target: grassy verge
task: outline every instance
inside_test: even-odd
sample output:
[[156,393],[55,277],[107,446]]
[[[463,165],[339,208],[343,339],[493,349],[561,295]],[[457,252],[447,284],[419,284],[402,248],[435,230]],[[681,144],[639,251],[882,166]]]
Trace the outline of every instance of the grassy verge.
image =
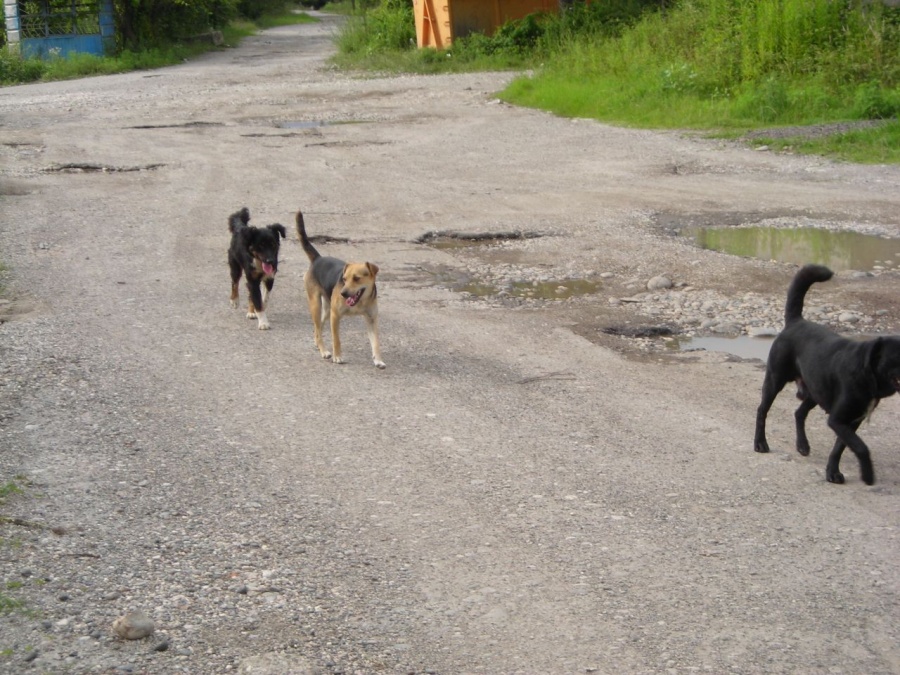
[[451,50],[415,49],[415,28],[410,6],[396,0],[383,0],[377,7],[349,19],[339,36],[336,63],[342,67],[421,73],[519,69],[530,71],[515,79],[499,97],[510,103],[543,109],[565,116],[590,118],[622,125],[649,128],[687,128],[737,136],[751,130],[866,120],[886,120],[881,126],[812,137],[776,135],[765,141],[771,148],[826,155],[858,162],[899,163],[898,125],[900,121],[900,9],[860,0],[684,0],[660,10],[661,3],[641,0],[606,0],[602,3],[580,4],[561,14],[535,15],[504,25],[490,36],[476,34],[455,40]]
[[[221,48],[208,43],[193,42],[172,44],[137,52],[126,50],[115,56],[104,57],[88,54],[72,54],[68,58],[40,59],[25,59],[0,49],[0,86],[40,81],[51,81],[158,68],[177,64],[207,52]],[[317,21],[307,14],[287,8],[281,13],[263,16],[253,22],[244,20],[232,22],[222,30],[225,47],[237,45],[244,38],[262,29]]]

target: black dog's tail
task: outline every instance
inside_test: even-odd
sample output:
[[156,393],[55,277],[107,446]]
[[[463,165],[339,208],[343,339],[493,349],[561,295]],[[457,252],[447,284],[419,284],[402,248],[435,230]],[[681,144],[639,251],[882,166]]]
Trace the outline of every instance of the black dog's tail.
[[812,284],[829,280],[833,276],[833,272],[825,266],[809,264],[804,266],[796,275],[788,290],[785,311],[785,326],[795,321],[802,319],[803,306],[805,296]]
[[305,228],[304,218],[302,212],[298,210],[296,217],[296,227],[304,250],[311,262],[313,262],[320,257],[320,254],[312,244],[307,235]]
[[233,235],[242,228],[248,225],[250,218],[250,214],[247,207],[243,207],[240,211],[232,214],[228,220],[229,230]]

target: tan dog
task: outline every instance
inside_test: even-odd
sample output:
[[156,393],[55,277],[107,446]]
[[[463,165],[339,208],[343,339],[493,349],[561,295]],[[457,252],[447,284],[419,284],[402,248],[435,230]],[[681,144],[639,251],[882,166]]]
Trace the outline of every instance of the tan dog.
[[[348,263],[332,257],[321,256],[311,243],[306,232],[302,212],[298,211],[296,218],[297,229],[303,248],[310,260],[311,265],[303,277],[314,327],[314,341],[323,359],[331,358],[334,363],[342,364],[339,324],[344,315],[362,315],[367,323],[367,331],[372,350],[373,364],[382,369],[387,366],[381,359],[377,325],[378,312],[376,278],[378,267],[370,262]],[[330,317],[330,324],[333,346],[332,352],[327,351],[322,336],[322,327],[326,316]]]

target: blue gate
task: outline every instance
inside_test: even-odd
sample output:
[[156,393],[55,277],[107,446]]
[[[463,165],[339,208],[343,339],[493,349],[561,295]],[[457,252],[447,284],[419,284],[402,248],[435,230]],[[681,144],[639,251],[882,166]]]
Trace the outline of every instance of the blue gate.
[[[71,53],[78,52],[102,55],[114,47],[115,32],[112,0],[17,0],[19,49],[23,57],[36,57],[40,58],[65,57]],[[6,21],[9,27],[9,15]]]

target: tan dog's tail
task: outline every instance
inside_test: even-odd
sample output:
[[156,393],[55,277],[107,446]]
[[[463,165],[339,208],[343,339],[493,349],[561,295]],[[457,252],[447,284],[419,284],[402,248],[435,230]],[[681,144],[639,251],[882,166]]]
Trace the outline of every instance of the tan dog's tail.
[[310,261],[313,262],[321,256],[320,254],[312,244],[308,237],[305,229],[304,218],[302,212],[298,210],[296,217],[296,225],[302,246]]

